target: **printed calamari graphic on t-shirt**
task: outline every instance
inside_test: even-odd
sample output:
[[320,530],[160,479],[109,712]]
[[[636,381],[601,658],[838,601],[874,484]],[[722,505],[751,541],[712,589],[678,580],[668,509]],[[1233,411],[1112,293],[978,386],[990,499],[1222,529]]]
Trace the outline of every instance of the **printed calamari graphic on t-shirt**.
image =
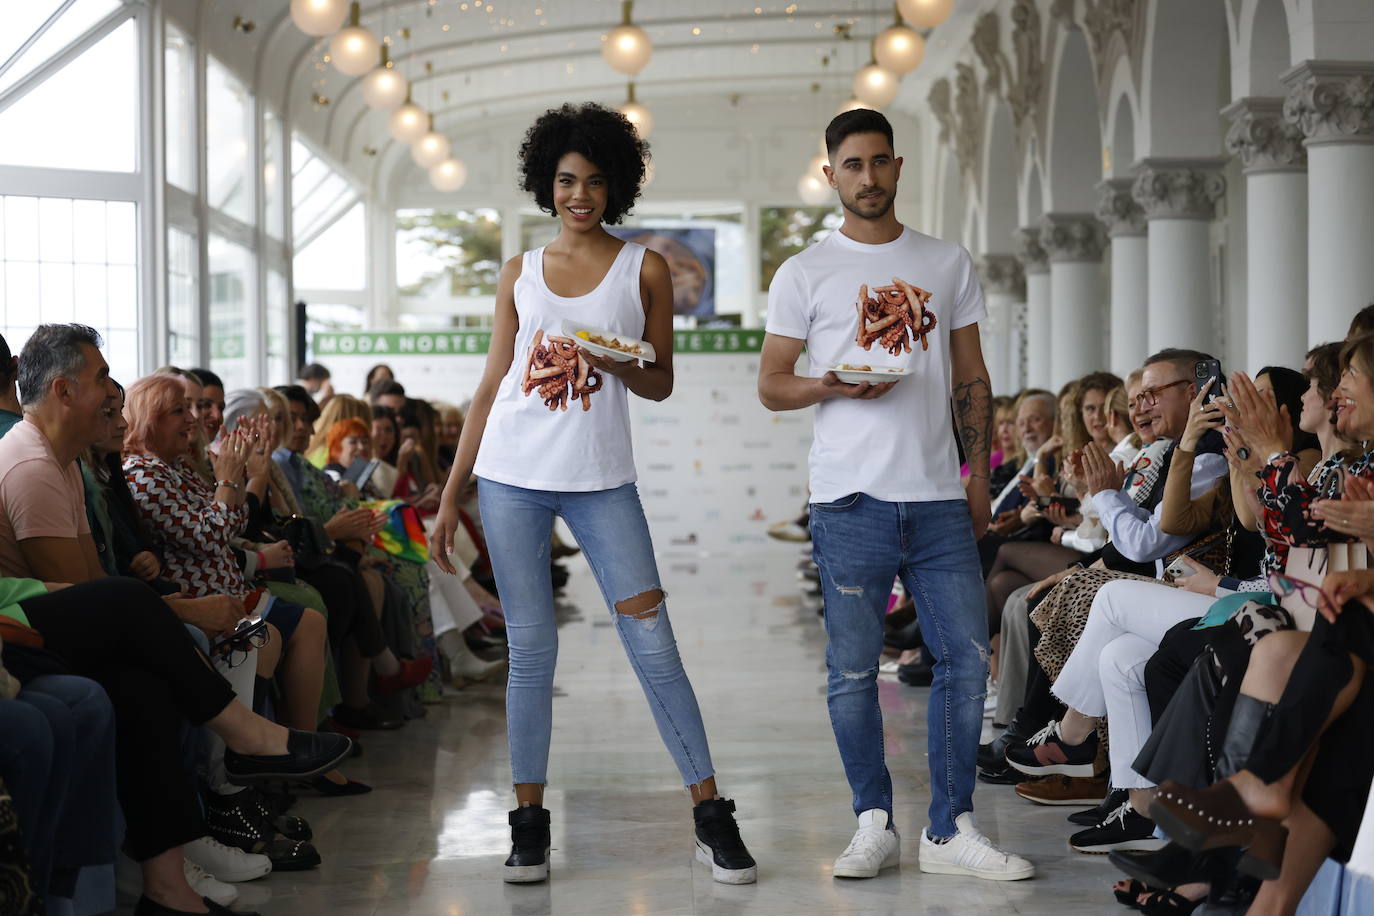
[[567,410],[569,397],[580,399],[584,411],[590,410],[590,395],[601,389],[603,382],[602,374],[587,362],[586,356],[572,338],[550,335],[545,340],[543,328],[536,331],[528,354],[522,386],[525,397],[537,390],[550,411]]
[[861,284],[856,304],[858,315],[856,343],[865,350],[870,350],[875,342],[880,343],[892,356],[911,352],[911,340],[919,340],[923,350],[929,350],[927,335],[935,329],[937,322],[936,315],[925,307],[933,293],[894,277],[891,285],[869,288],[868,284]]

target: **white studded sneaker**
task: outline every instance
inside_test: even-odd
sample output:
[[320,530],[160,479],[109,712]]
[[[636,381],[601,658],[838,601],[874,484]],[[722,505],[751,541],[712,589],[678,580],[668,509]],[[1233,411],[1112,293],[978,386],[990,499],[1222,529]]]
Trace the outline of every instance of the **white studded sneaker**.
[[272,872],[272,862],[267,855],[249,853],[226,845],[208,836],[204,836],[185,844],[183,848],[185,858],[221,882],[234,883],[255,880]]
[[238,899],[239,891],[232,885],[219,881],[189,859],[184,859],[184,872],[187,883],[191,886],[195,893],[227,908]]
[[833,877],[856,878],[875,878],[882,869],[899,863],[900,853],[900,839],[895,827],[887,827],[888,813],[880,809],[870,809],[859,814],[859,827],[846,850],[835,861],[833,868]]
[[927,831],[923,829],[919,857],[920,870],[925,873],[969,876],[991,880],[1011,881],[1031,878],[1035,872],[1034,866],[1024,858],[1000,851],[979,831],[971,813],[963,813],[955,819],[957,834],[942,845],[931,840]]

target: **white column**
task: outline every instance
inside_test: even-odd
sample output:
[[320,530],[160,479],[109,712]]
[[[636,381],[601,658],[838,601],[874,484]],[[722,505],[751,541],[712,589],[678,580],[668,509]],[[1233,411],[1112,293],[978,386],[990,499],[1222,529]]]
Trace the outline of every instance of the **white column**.
[[1016,233],[1019,249],[1017,256],[1023,267],[1026,285],[1026,386],[1038,388],[1050,388],[1052,375],[1051,364],[1051,279],[1048,258],[1040,243],[1040,227],[1031,226],[1018,229]]
[[1221,159],[1146,159],[1138,166],[1132,194],[1143,209],[1148,223],[1147,246],[1148,342],[1151,353],[1167,347],[1186,347],[1210,352],[1216,346],[1215,319],[1220,305],[1215,301],[1209,250],[1209,224],[1215,214],[1215,202],[1223,196],[1226,182],[1220,171]]
[[1106,179],[1098,185],[1099,201],[1097,216],[1105,225],[1110,239],[1110,323],[1108,368],[1123,379],[1141,365],[1149,354],[1148,339],[1148,261],[1145,217],[1143,210],[1132,196],[1132,178]]
[[1007,394],[1014,394],[1027,386],[1025,360],[1026,348],[1027,314],[1026,293],[1023,287],[1020,299],[1012,304],[1008,354],[1008,360],[1006,368]]
[[1245,368],[1252,372],[1269,365],[1301,367],[1308,337],[1307,158],[1300,129],[1282,118],[1282,98],[1247,97],[1230,105],[1221,114],[1233,119],[1226,140],[1228,150],[1240,156],[1244,165],[1246,199],[1246,252],[1247,292]]
[[1019,387],[1017,375],[1009,372],[1014,335],[1014,306],[1024,299],[1024,277],[1021,266],[1013,254],[988,254],[981,258],[978,265],[989,316],[982,334],[984,355],[989,371],[992,390],[997,394],[1013,394]]
[[1354,312],[1374,301],[1374,62],[1306,61],[1281,77],[1290,90],[1284,102],[1284,116],[1302,129],[1308,153],[1308,213],[1307,344],[1312,345],[1343,339]]
[[1106,235],[1101,223],[1090,213],[1048,213],[1042,219],[1040,242],[1049,258],[1052,291],[1051,326],[1054,330],[1051,345],[1051,382],[1056,388],[1091,372],[1101,370],[1105,364],[1103,350],[1104,337],[1101,286],[1101,258],[1106,242]]

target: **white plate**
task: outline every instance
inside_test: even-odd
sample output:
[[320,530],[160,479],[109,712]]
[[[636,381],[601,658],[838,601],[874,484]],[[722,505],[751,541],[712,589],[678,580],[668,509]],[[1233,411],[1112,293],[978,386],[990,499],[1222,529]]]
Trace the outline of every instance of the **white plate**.
[[[589,352],[608,357],[620,362],[625,362],[640,359],[650,362],[655,361],[655,351],[652,345],[645,341],[569,320],[565,320],[562,325],[562,331],[565,336],[572,338],[577,345]],[[580,337],[578,331],[614,340],[622,344],[638,346],[640,353],[633,354],[598,344]]]
[[879,383],[896,381],[910,374],[910,369],[899,368],[877,367],[873,370],[869,371],[836,368],[829,369],[842,381],[849,384],[858,384],[864,382]]

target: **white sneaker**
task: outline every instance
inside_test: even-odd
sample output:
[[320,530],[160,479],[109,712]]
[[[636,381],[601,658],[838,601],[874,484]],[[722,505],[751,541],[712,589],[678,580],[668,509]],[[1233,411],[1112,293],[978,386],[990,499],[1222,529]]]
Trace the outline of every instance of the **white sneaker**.
[[983,709],[983,718],[988,719],[993,717],[999,701],[999,689],[995,683],[989,680],[986,696]]
[[210,875],[222,882],[235,883],[254,880],[272,872],[271,860],[265,855],[248,853],[221,843],[208,836],[203,836],[183,846],[185,858],[199,866]]
[[231,906],[238,898],[238,890],[232,885],[217,880],[198,865],[186,858],[184,862],[184,872],[187,882],[197,894],[225,907]]
[[972,814],[966,812],[955,819],[957,834],[945,843],[937,844],[930,839],[927,830],[923,830],[919,855],[920,871],[934,874],[963,875],[992,880],[1010,881],[1031,878],[1035,872],[1034,866],[1024,858],[998,850],[978,829]]
[[885,679],[897,679],[900,666],[896,659],[881,661],[878,670],[878,677]]
[[882,869],[899,863],[900,839],[895,827],[887,828],[888,814],[880,809],[872,809],[859,814],[859,827],[846,850],[835,861],[833,868],[833,877],[868,878],[877,876]]

